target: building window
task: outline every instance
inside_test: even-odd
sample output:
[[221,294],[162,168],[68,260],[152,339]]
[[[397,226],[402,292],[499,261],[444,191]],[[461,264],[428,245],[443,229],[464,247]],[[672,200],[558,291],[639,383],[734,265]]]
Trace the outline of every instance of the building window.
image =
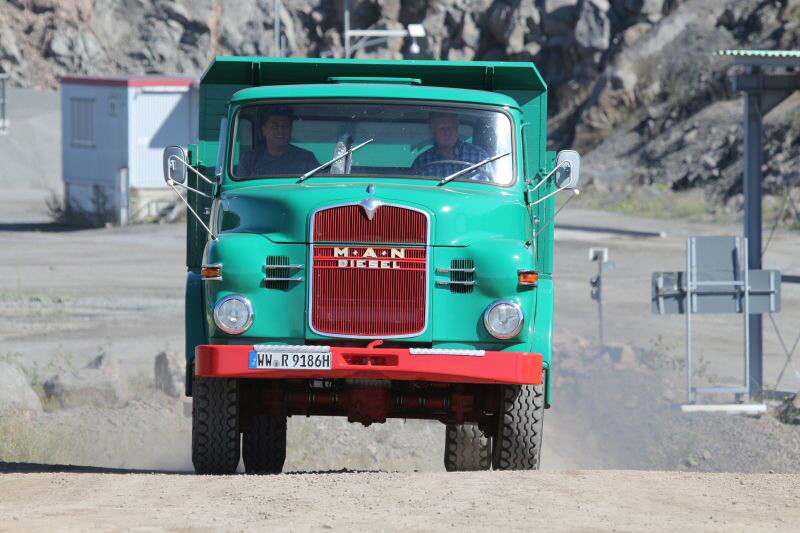
[[112,95],[108,97],[108,115],[114,117],[118,116],[118,112],[119,102],[117,95]]
[[71,143],[74,146],[87,147],[95,147],[94,130],[94,99],[86,98],[73,98],[70,100],[72,121],[71,134]]

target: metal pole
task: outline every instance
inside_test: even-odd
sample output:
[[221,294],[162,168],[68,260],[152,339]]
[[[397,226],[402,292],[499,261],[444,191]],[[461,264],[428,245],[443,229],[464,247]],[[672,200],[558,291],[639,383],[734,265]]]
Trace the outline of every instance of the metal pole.
[[691,303],[692,293],[692,267],[693,238],[688,238],[686,248],[687,252],[686,257],[686,296],[685,303],[686,307],[685,311],[686,323],[686,371],[687,393],[687,403],[694,403],[694,397],[692,387],[692,355],[691,332],[691,317],[692,307]]
[[[743,312],[745,317],[744,322],[745,363],[744,374],[744,385],[748,390],[749,399],[753,399],[753,395],[749,388],[750,386],[750,376],[751,372],[750,365],[750,333],[748,325],[750,316],[749,295],[750,297],[749,273],[749,269],[745,268],[744,271],[744,307]],[[744,245],[746,251],[748,248],[748,239],[744,238]],[[756,315],[760,317],[762,315]]]
[[7,129],[6,100],[6,81],[8,76],[0,67],[0,134],[6,133]]
[[351,51],[350,44],[350,21],[349,0],[343,0],[344,4],[344,34],[345,54],[345,58],[350,58]]
[[605,346],[604,338],[603,317],[603,302],[602,285],[603,281],[602,277],[603,271],[603,262],[602,257],[598,259],[598,333],[599,343],[601,348]]
[[[744,176],[743,180],[744,202],[744,230],[746,241],[746,251],[747,259],[745,268],[749,270],[760,270],[762,266],[761,256],[762,242],[761,234],[762,216],[762,147],[762,117],[760,107],[760,92],[745,92],[744,110],[745,120],[744,143]],[[749,352],[748,357],[750,378],[749,385],[749,397],[754,398],[760,394],[763,382],[762,350],[763,346],[762,325],[762,316],[757,314],[747,316],[748,348]],[[754,66],[748,69],[750,75],[759,75],[760,67]]]
[[274,0],[274,36],[274,56],[278,57],[282,57],[282,54],[280,38],[281,31],[280,26],[280,14],[281,0]]

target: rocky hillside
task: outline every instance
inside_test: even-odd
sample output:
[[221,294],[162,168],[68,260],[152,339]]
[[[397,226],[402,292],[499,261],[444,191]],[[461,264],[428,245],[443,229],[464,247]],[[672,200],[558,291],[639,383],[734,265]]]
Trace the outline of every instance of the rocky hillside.
[[[409,40],[398,39],[356,52],[357,57],[535,61],[551,88],[552,147],[574,146],[590,156],[586,170],[597,194],[618,198],[617,192],[679,190],[702,187],[714,209],[727,203],[735,208],[741,170],[741,112],[738,97],[727,88],[731,61],[713,54],[723,48],[800,49],[800,0],[350,0],[352,28],[401,28],[410,23],[423,23],[428,33],[418,54],[411,54]],[[215,54],[273,55],[275,19],[272,0],[225,1],[217,0],[7,0],[0,5],[0,61],[17,86],[57,88],[57,76],[68,73],[94,74],[199,73]],[[299,57],[342,56],[343,0],[284,0],[280,18],[286,54]],[[769,119],[768,192],[782,197],[800,182],[800,107],[791,104]],[[785,210],[787,218],[797,217],[800,191],[795,191]]]

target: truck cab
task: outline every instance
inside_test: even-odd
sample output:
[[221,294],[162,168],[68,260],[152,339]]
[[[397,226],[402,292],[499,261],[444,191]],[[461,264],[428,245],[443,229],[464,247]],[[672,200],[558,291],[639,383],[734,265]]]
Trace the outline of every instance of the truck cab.
[[197,473],[233,474],[242,458],[247,473],[280,473],[286,456],[286,421],[288,416],[339,416],[367,425],[391,418],[416,418],[442,421],[446,443],[445,465],[448,470],[535,469],[539,466],[544,408],[549,407],[553,302],[553,194],[576,185],[580,163],[574,151],[557,155],[545,151],[546,86],[532,63],[334,60],[219,57],[209,66],[200,83],[200,138],[197,145],[165,150],[165,179],[188,205],[186,311],[187,395],[193,396],[193,461]]

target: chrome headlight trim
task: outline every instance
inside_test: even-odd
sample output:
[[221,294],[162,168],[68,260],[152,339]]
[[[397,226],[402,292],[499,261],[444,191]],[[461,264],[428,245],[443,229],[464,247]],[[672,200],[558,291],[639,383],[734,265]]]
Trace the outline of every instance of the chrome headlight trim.
[[[252,324],[254,320],[254,309],[249,299],[242,295],[238,294],[232,294],[219,299],[215,304],[212,313],[215,325],[223,332],[232,335],[238,335],[246,331]],[[221,306],[226,302],[231,300],[236,300],[244,304],[248,312],[248,319],[242,328],[237,330],[230,329],[219,321],[218,313]]]
[[[484,313],[483,318],[485,329],[494,337],[502,340],[513,338],[519,334],[524,324],[525,318],[522,308],[517,302],[507,299],[501,299],[495,301],[488,306]],[[489,324],[489,315],[494,308],[502,304],[506,304],[512,306],[516,311],[520,318],[519,324],[515,330],[509,334],[503,335],[498,334],[492,330]]]

